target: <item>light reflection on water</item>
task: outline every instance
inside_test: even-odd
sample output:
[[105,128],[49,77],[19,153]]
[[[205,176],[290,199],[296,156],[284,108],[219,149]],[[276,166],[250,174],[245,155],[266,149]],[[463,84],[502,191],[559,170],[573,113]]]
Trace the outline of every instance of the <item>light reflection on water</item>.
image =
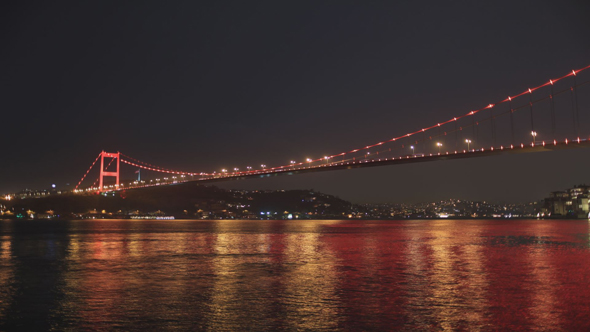
[[438,220],[416,221],[150,221],[109,220],[105,221],[0,221],[0,330],[281,330],[562,330],[590,330],[590,323],[586,318],[590,313],[590,270],[589,225],[587,221],[565,220]]

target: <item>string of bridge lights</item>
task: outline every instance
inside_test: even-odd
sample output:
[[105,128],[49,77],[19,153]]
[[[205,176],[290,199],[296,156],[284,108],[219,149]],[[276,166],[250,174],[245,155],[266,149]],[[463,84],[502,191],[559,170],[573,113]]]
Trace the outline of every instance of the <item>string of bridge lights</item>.
[[[165,173],[175,174],[194,175],[205,174],[203,173],[185,172],[172,170],[147,163],[131,157],[119,152],[119,154],[123,157],[127,158],[136,163],[139,163],[144,165],[143,169],[162,172]],[[121,159],[122,162],[125,162],[124,159]]]
[[[441,126],[446,124],[455,122],[461,119],[469,116],[473,116],[478,113],[485,110],[490,109],[500,104],[511,101],[514,99],[527,94],[532,94],[532,92],[546,86],[553,85],[557,82],[563,79],[571,76],[575,76],[579,73],[590,68],[590,65],[577,70],[573,70],[566,75],[555,79],[551,79],[547,82],[534,88],[530,88],[521,93],[513,96],[509,96],[505,99],[497,102],[493,104],[491,103],[480,109],[471,111],[463,115],[456,117],[454,117],[446,121],[438,123],[432,126],[428,127],[400,136],[384,141],[349,151],[313,160],[310,162],[315,162],[324,159],[332,158],[345,155],[351,153],[355,153],[362,150],[367,150],[374,147],[382,145],[389,142],[393,142],[398,140],[416,135]],[[290,165],[283,166],[279,168],[290,167]],[[301,165],[304,163],[300,163],[297,165]]]
[[80,185],[84,180],[96,163],[99,159],[100,159],[101,155],[100,153],[95,160],[91,165],[75,187],[74,190],[77,190]]
[[[214,177],[229,177],[237,175],[264,174],[280,171],[291,170],[298,166],[309,165],[303,169],[329,166],[330,160],[339,157],[343,157],[349,154],[355,153],[414,136],[421,133],[425,133],[430,130],[435,128],[439,128],[444,125],[455,122],[463,118],[473,116],[485,110],[491,109],[499,105],[507,102],[511,102],[516,98],[526,95],[531,95],[534,91],[547,86],[552,86],[559,81],[571,76],[575,77],[577,74],[590,68],[590,65],[577,70],[573,70],[566,75],[553,79],[541,85],[526,90],[518,94],[506,98],[495,103],[491,103],[484,107],[450,119],[425,128],[380,142],[337,154],[330,155],[315,159],[308,158],[303,162],[297,162],[291,159],[290,164],[273,167],[268,167],[264,164],[260,164],[261,169],[254,169],[250,166],[246,166],[247,171],[240,171],[239,168],[234,168],[232,173],[225,168],[218,172],[207,173],[205,172],[189,172],[173,170],[150,164],[120,153],[120,161],[126,164],[146,170],[163,173],[180,175]],[[100,158],[100,153],[75,187],[77,189]],[[462,152],[473,152],[486,151],[483,148],[471,151],[469,149],[469,145],[473,142],[469,139],[464,140],[468,145],[467,151],[463,150]],[[311,166],[313,162],[326,161],[325,165],[317,165]],[[440,151],[443,143],[437,142],[437,146],[439,150],[438,155],[442,155]],[[532,131],[533,140],[532,147],[535,146],[534,140],[537,132]],[[525,106],[509,110],[512,112],[526,107]],[[520,143],[520,148],[526,148],[525,144]],[[414,146],[410,146],[414,158]],[[344,158],[341,162],[336,162],[336,164],[344,164]],[[553,144],[556,145],[558,141],[553,140]],[[409,156],[405,156],[398,159],[409,158]],[[506,148],[502,146],[498,149],[502,150]],[[566,139],[565,144],[571,142]],[[576,142],[580,142],[579,136]],[[511,144],[510,149],[515,148]],[[422,158],[428,155],[422,154]],[[545,146],[544,140],[541,145]],[[492,152],[495,147],[491,147]],[[367,156],[371,153],[367,151]],[[392,160],[398,158],[388,158]],[[446,155],[450,154],[447,150]],[[457,154],[458,150],[453,152]],[[530,103],[532,107],[532,100]]]
[[153,171],[164,173],[172,174],[185,175],[193,176],[198,175],[205,175],[205,173],[195,173],[178,171],[170,170],[154,167],[150,167],[136,163],[128,161],[124,159],[121,159],[121,162],[133,166],[143,169]]
[[[270,168],[271,170],[286,169],[296,166],[301,166],[308,163],[323,161],[353,153],[373,148],[384,144],[413,136],[417,134],[424,133],[432,129],[441,127],[446,124],[452,123],[466,117],[473,116],[480,112],[494,107],[503,103],[510,102],[514,99],[533,92],[544,87],[553,85],[559,81],[571,76],[576,76],[577,74],[590,68],[590,65],[576,70],[573,70],[567,74],[558,78],[552,79],[545,83],[536,87],[530,88],[516,95],[508,97],[495,103],[491,103],[484,107],[476,110],[473,110],[463,115],[455,117],[443,122],[438,123],[434,125],[387,140],[348,151],[315,159],[307,158],[305,162],[298,162],[291,161],[289,165],[284,165]],[[267,168],[263,166],[263,169],[250,170],[247,172],[266,172]],[[535,136],[535,132],[530,133]]]

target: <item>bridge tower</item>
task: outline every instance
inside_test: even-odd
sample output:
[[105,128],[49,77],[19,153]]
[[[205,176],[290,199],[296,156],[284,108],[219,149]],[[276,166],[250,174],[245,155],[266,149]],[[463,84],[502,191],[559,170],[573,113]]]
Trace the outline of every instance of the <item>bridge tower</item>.
[[[104,177],[110,176],[112,177],[116,177],[116,182],[115,186],[118,188],[120,184],[119,169],[120,171],[120,152],[114,153],[110,153],[102,151],[100,156],[101,162],[100,174],[99,181],[99,191],[103,192]],[[106,171],[104,165],[104,158],[112,158],[111,162],[107,166],[107,167],[116,160],[116,171],[112,172]]]

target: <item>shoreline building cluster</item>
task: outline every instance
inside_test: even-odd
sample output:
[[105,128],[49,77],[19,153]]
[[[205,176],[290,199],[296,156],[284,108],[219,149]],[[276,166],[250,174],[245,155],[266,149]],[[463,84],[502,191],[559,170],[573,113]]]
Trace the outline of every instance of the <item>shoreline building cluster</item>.
[[475,201],[456,199],[449,199],[433,202],[427,202],[411,204],[365,204],[364,206],[368,211],[368,217],[383,219],[401,219],[458,218],[525,218],[536,217],[538,210],[538,204],[535,202],[519,204],[503,203],[494,203],[483,201]]
[[590,186],[585,184],[581,185],[578,185],[563,191],[555,191],[550,194],[550,197],[544,199],[543,207],[541,212],[541,216],[577,218],[588,218],[590,211],[589,201],[590,191]]
[[15,194],[0,197],[0,217],[22,219],[54,219],[63,218],[86,219],[121,218],[143,218],[158,219],[169,217],[188,219],[415,219],[450,218],[590,218],[590,185],[578,185],[562,191],[555,191],[542,201],[519,204],[454,199],[410,204],[355,204],[341,199],[335,196],[309,190],[226,190],[211,186],[203,186],[192,184],[183,185],[160,187],[138,190],[127,190],[90,195],[80,195],[54,189],[40,191],[25,191]]

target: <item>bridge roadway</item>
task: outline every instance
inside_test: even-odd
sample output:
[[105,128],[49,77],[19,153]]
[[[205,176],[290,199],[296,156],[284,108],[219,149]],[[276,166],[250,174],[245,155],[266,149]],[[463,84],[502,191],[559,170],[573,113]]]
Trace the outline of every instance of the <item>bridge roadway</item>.
[[534,146],[530,145],[522,145],[511,147],[481,149],[473,151],[467,152],[462,151],[428,155],[418,154],[414,156],[410,155],[402,157],[365,160],[357,161],[333,162],[327,165],[304,167],[288,168],[277,170],[269,170],[266,172],[253,172],[253,174],[240,174],[232,175],[231,173],[226,176],[210,178],[201,178],[197,180],[190,180],[186,182],[191,182],[195,181],[209,183],[219,182],[231,180],[239,180],[255,178],[263,178],[272,176],[302,174],[307,173],[351,169],[382,166],[408,164],[422,162],[428,162],[444,160],[454,160],[459,159],[490,156],[504,154],[512,154],[542,152],[546,152],[558,150],[581,148],[585,148],[590,147],[590,140],[585,140],[552,143],[550,144],[538,143]]

